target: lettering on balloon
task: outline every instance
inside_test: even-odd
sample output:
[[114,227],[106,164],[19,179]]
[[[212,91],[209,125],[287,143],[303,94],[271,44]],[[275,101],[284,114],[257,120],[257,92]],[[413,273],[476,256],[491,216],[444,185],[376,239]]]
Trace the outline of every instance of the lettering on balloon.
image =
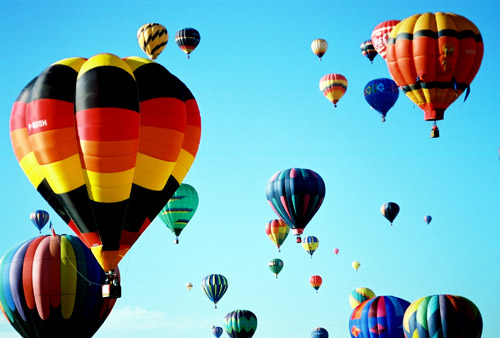
[[36,129],[43,127],[48,125],[46,120],[39,120],[28,124],[28,128],[29,130]]

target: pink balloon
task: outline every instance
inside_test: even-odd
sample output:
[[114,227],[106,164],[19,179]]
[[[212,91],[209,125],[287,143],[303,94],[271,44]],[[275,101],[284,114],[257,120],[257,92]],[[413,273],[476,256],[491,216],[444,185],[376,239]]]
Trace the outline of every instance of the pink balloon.
[[339,253],[339,249],[337,248],[336,248],[332,251],[337,255]]

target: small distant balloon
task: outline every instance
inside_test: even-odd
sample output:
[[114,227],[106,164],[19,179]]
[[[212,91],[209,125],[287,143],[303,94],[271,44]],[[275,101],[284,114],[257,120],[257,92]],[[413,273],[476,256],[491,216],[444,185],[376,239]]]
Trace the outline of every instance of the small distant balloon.
[[212,333],[216,338],[220,338],[218,337],[222,336],[223,332],[223,328],[221,327],[216,326],[212,326]]
[[214,304],[216,309],[218,302],[223,296],[227,290],[228,286],[228,282],[225,276],[218,274],[212,274],[206,276],[202,281],[202,289],[206,295]]
[[378,54],[373,45],[371,40],[367,40],[363,42],[360,47],[362,54],[368,58],[372,64],[374,59]]
[[315,39],[311,44],[311,48],[314,53],[319,59],[321,61],[323,56],[326,52],[328,48],[328,44],[326,40],[322,39]]
[[394,220],[397,216],[400,210],[400,208],[398,204],[394,202],[386,202],[388,203],[384,203],[381,207],[381,212],[384,217],[390,222],[391,226],[392,226]]
[[352,266],[355,271],[357,272],[357,271],[361,265],[359,261],[354,261],[353,263],[352,261]]
[[328,331],[325,329],[321,327],[317,327],[319,328],[315,328],[311,333],[311,338],[328,338],[329,336]]
[[282,260],[277,258],[275,258],[270,261],[268,265],[271,272],[275,274],[276,278],[278,278],[278,274],[280,273],[283,268],[284,264]]
[[432,217],[429,215],[427,215],[424,217],[424,221],[428,224],[430,224],[431,220],[432,222]]
[[186,287],[188,290],[189,291],[193,288],[193,284],[190,282],[189,281],[186,285]]
[[281,219],[275,219],[268,222],[266,226],[266,233],[273,242],[277,246],[279,253],[281,246],[284,242],[288,235],[290,231],[290,227]]
[[333,251],[337,256],[339,252],[339,250],[340,249],[337,248],[333,249]]
[[381,115],[382,122],[385,122],[386,114],[393,106],[396,102],[398,98],[399,94],[399,89],[396,83],[392,79],[386,78],[378,78],[368,82],[364,89],[364,95],[365,99],[370,106]]
[[322,284],[322,278],[318,275],[314,275],[310,277],[310,282],[311,286],[316,290],[316,293]]
[[41,233],[42,228],[48,223],[49,219],[49,214],[47,211],[43,210],[35,210],[37,211],[33,211],[30,215],[30,218],[33,224],[36,226],[40,233]]
[[143,25],[138,29],[137,33],[137,37],[138,43],[140,47],[149,58],[153,60],[157,58],[159,54],[163,51],[168,41],[169,36],[166,28],[162,25],[158,23],[148,23]]
[[327,74],[323,76],[320,80],[319,85],[320,90],[327,99],[331,101],[336,108],[338,102],[345,93],[348,85],[348,81],[343,75],[339,74],[331,73],[332,74]]
[[319,241],[317,237],[313,236],[306,236],[302,241],[302,245],[305,250],[310,254],[312,260],[313,253],[315,252],[319,245]]
[[180,49],[187,54],[187,58],[189,59],[192,52],[198,45],[201,39],[200,34],[196,29],[192,28],[185,28],[180,30],[176,32],[175,40]]

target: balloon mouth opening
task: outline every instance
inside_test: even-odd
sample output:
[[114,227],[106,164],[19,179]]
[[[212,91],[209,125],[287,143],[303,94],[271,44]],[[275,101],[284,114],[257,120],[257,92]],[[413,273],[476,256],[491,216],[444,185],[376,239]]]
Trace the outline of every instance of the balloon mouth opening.
[[444,118],[444,109],[425,109],[424,112],[424,119],[427,121],[432,121],[443,120]]

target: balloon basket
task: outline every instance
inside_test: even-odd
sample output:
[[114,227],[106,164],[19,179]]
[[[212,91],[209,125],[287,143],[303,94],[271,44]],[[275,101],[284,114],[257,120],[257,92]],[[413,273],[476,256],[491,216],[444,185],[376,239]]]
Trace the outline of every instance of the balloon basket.
[[120,298],[121,296],[121,286],[119,285],[109,284],[105,284],[103,285],[102,286],[102,297],[105,298]]
[[300,236],[297,236],[296,241],[296,243],[301,243],[302,242]]
[[438,127],[435,125],[434,125],[431,131],[431,133],[430,137],[433,138],[439,138],[440,136]]

